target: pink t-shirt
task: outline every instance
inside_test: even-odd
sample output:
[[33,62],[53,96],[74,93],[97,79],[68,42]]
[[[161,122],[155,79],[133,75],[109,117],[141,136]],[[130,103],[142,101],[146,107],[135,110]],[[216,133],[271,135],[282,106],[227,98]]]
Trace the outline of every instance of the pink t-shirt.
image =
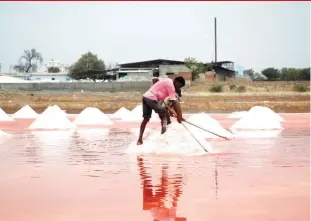
[[171,100],[176,100],[176,95],[175,88],[173,82],[173,80],[169,78],[165,78],[161,79],[160,77],[159,81],[154,84],[143,96],[149,99],[158,101],[162,101],[166,99],[167,97]]

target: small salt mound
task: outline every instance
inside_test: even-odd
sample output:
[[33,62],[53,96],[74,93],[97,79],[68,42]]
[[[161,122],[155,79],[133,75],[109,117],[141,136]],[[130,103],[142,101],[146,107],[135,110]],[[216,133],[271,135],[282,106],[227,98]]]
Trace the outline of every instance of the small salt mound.
[[[142,121],[143,117],[143,110],[142,105],[138,105],[127,115],[123,116],[121,120],[126,122],[141,121]],[[153,111],[152,112],[152,116],[150,120],[151,122],[156,121],[160,121],[157,114]]]
[[75,124],[74,126],[67,117],[63,113],[53,106],[49,106],[42,114],[38,116],[36,120],[29,126],[29,129],[68,129],[75,128]]
[[273,119],[280,121],[278,122],[282,122],[285,120],[276,113],[272,110],[270,108],[262,106],[254,106],[248,111],[247,115],[249,115],[259,117],[268,117],[275,118]]
[[12,116],[13,118],[28,119],[32,119],[37,117],[39,115],[28,105],[27,105],[23,107],[18,111],[14,114]]
[[234,119],[241,118],[247,114],[249,112],[245,111],[240,111],[242,112],[234,112],[227,116],[227,118],[233,118]]
[[97,108],[93,107],[87,107],[89,108],[85,108],[76,118],[73,123],[76,125],[112,125],[113,123],[109,118],[108,116],[107,116]]
[[7,121],[13,121],[15,120],[8,115],[0,108],[0,121],[4,121],[2,122]]
[[160,135],[160,130],[148,136],[146,140],[144,140],[144,144],[137,146],[135,141],[131,144],[126,151],[126,153],[138,153],[145,154],[143,153],[151,154],[149,153],[156,154],[171,154],[194,155],[201,155],[211,152],[211,146],[207,142],[201,143],[208,152],[204,151],[201,146],[191,135],[184,127],[182,124],[176,123],[174,122],[168,126],[166,133]]
[[[227,130],[222,127],[219,122],[214,119],[207,114],[205,113],[198,113],[200,114],[195,114],[188,118],[187,121],[204,129],[210,131],[223,137],[225,137],[232,138],[233,136],[234,135]],[[189,128],[193,133],[199,135],[201,139],[202,138],[221,138],[218,136],[191,125],[189,125],[185,122]]]
[[258,108],[251,110],[231,127],[230,130],[234,132],[234,133],[239,130],[276,130],[283,129],[280,122],[280,117],[263,108],[264,109]]
[[112,118],[123,118],[123,117],[128,115],[132,112],[130,111],[124,107],[121,108],[112,115]]
[[58,106],[56,105],[51,106],[53,107],[58,111],[62,113],[64,114],[62,115],[67,115],[67,113]]

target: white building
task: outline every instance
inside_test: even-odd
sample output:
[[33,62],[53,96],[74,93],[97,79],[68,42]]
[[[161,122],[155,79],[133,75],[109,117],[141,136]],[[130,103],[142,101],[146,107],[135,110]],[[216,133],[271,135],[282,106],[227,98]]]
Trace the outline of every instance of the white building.
[[45,71],[43,72],[49,72],[49,69],[54,68],[58,68],[60,72],[68,72],[69,70],[69,65],[62,64],[57,60],[53,60],[52,58],[52,60],[47,63],[49,64],[45,64]]

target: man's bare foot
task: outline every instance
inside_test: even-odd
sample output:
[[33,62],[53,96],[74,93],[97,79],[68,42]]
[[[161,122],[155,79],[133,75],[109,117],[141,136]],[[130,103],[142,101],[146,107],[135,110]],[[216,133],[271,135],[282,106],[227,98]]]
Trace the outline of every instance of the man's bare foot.
[[143,141],[142,140],[138,140],[137,143],[137,145],[142,145],[143,143]]
[[166,131],[167,130],[165,126],[164,128],[162,125],[161,134],[164,134]]

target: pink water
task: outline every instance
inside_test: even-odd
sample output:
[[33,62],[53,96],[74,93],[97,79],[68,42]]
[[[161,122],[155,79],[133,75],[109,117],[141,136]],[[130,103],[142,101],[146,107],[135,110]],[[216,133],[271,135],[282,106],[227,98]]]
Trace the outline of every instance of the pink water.
[[[87,220],[94,221],[100,220],[119,221],[131,220],[136,221],[155,221],[152,214],[157,214],[158,220],[229,221],[290,221],[294,220],[305,221],[310,220],[310,171],[309,167],[310,155],[310,114],[283,114],[285,130],[277,138],[255,139],[239,139],[228,141],[212,141],[212,145],[223,153],[198,157],[158,156],[133,156],[124,153],[129,143],[137,138],[137,134],[130,132],[127,127],[138,127],[138,124],[125,124],[118,123],[106,134],[93,133],[85,134],[62,132],[41,132],[34,134],[24,128],[32,122],[20,120],[14,123],[0,124],[0,129],[14,135],[8,138],[0,138],[0,221],[83,221]],[[237,119],[228,119],[223,115],[211,115],[228,129]],[[171,205],[165,205],[167,197],[173,199]]]

